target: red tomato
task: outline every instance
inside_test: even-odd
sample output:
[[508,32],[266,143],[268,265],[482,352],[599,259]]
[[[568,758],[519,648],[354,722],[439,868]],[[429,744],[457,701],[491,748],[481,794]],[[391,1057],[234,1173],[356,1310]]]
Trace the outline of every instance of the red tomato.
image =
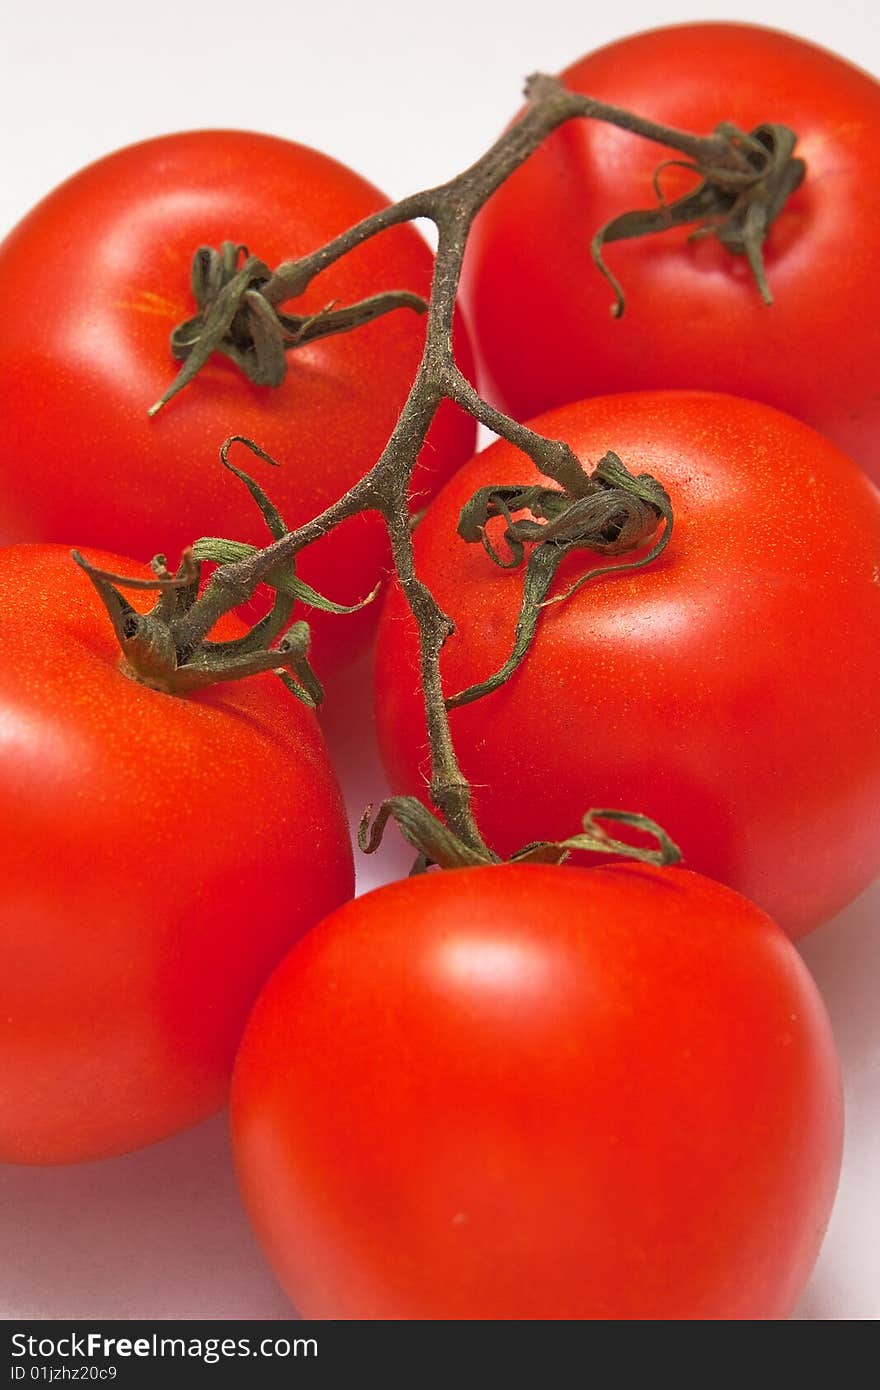
[[399,882],[351,902],[311,932],[288,956],[264,990],[247,1027],[234,1074],[231,1124],[244,1200],[270,1262],[298,1311],[306,1317],[383,1319],[765,1319],[786,1317],[810,1273],[833,1200],[840,1163],[842,1104],[835,1050],[821,999],[795,949],[761,912],[729,890],[691,873],[625,866],[587,870],[507,865],[439,873]]
[[[464,292],[483,373],[500,401],[520,419],[586,395],[656,387],[714,389],[766,401],[812,424],[880,478],[880,401],[875,374],[880,352],[880,208],[873,135],[880,124],[880,84],[838,57],[788,35],[752,26],[702,23],[665,28],[620,40],[586,57],[561,74],[566,86],[700,135],[726,119],[747,130],[770,120],[794,129],[808,175],[770,230],[764,257],[775,304],[765,306],[743,256],[734,255],[712,237],[690,242],[690,227],[608,246],[606,259],[626,293],[626,313],[617,321],[608,315],[613,293],[590,261],[589,242],[600,226],[626,211],[656,207],[653,172],[672,151],[599,123],[575,120],[555,134],[506,184],[480,215],[469,248]],[[670,200],[695,187],[699,180],[671,167],[662,176],[663,191]]]
[[[592,581],[570,599],[543,610],[533,648],[505,687],[451,713],[452,733],[487,842],[505,856],[532,840],[570,836],[589,806],[617,807],[653,816],[682,848],[688,866],[728,883],[758,903],[795,936],[833,915],[880,871],[880,528],[880,495],[852,463],[808,427],[763,405],[717,395],[681,392],[622,395],[575,404],[538,419],[536,429],[567,440],[586,466],[613,448],[632,471],[651,473],[669,489],[676,519],[672,539],[659,561],[643,570]],[[454,534],[458,515],[475,490],[494,483],[535,482],[540,475],[513,447],[498,443],[466,465],[433,503],[415,535],[418,573],[459,627],[442,652],[442,675],[449,696],[497,671],[511,649],[523,573],[494,566],[479,544],[467,546]],[[383,756],[393,790],[424,796],[428,763],[414,633],[399,591],[391,591],[383,613],[377,655],[377,718]],[[598,561],[594,553],[576,552],[565,560],[551,593],[561,593]]]
[[[308,521],[344,492],[376,461],[412,384],[424,341],[424,318],[402,309],[353,332],[315,342],[290,354],[286,380],[279,389],[252,386],[227,360],[215,357],[192,384],[152,420],[146,413],[178,371],[169,349],[170,329],[196,311],[190,288],[190,263],[197,246],[238,240],[271,265],[310,251],[385,203],[378,191],[344,166],[308,148],[259,134],[205,130],[163,137],[121,150],[76,174],[37,206],[0,247],[0,368],[5,394],[0,491],[0,538],[99,545],[147,560],[162,550],[175,562],[181,547],[206,534],[265,544],[269,534],[251,499],[217,462],[220,444],[233,432],[252,438],[283,466],[276,472],[254,465],[290,527]],[[432,264],[430,252],[414,229],[403,226],[374,239],[321,275],[291,309],[313,313],[337,298],[344,306],[381,290],[408,289],[427,296]],[[312,585],[344,604],[363,599],[379,578],[387,556],[383,525],[376,515],[357,517],[302,556],[298,572]],[[474,423],[455,407],[442,407],[414,483],[423,500],[473,450]],[[339,619],[313,613],[318,666],[340,661],[372,628],[368,612]],[[463,364],[470,360],[462,334]]]
[[[266,976],[300,934],[353,892],[352,858],[343,807],[316,719],[270,675],[178,699],[135,684],[118,671],[116,641],[98,597],[61,547],[16,546],[0,554],[0,985],[0,1161],[45,1163],[97,1158],[143,1145],[199,1120],[221,1106],[244,1019]],[[134,562],[90,551],[92,562],[130,575]],[[231,617],[216,631],[221,638],[241,635],[241,624]],[[154,596],[128,596],[147,608]]]

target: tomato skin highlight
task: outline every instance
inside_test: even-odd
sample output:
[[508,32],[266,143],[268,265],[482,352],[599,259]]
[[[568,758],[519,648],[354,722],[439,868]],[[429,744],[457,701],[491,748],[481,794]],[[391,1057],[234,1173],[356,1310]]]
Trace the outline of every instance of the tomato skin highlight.
[[[110,1156],[160,1139],[221,1108],[243,1022],[266,976],[299,935],[353,892],[352,855],[342,801],[315,717],[269,675],[184,698],[170,697],[132,682],[118,670],[116,639],[96,593],[62,547],[17,545],[0,553],[0,864],[0,1162],[59,1163]],[[139,572],[133,561],[89,550],[93,563],[126,575]],[[216,631],[221,639],[241,635],[242,625],[230,617]],[[145,610],[156,596],[133,593],[131,603]]]
[[[832,917],[880,871],[880,684],[880,495],[851,461],[806,426],[763,405],[699,392],[646,392],[591,400],[553,411],[533,422],[539,431],[568,441],[587,468],[612,447],[633,472],[649,472],[669,489],[675,518],[673,535],[660,560],[637,572],[593,580],[571,599],[544,609],[532,649],[507,685],[473,704],[450,711],[452,733],[485,839],[503,857],[537,838],[561,839],[576,832],[588,807],[603,806],[644,813],[660,823],[682,849],[687,866],[727,883],[759,904],[793,937]],[[458,627],[440,657],[444,688],[450,696],[497,670],[511,651],[523,573],[493,566],[480,545],[467,545],[454,534],[461,508],[483,485],[537,481],[534,466],[506,444],[496,444],[466,465],[429,508],[415,535],[417,570]],[[376,655],[377,727],[383,759],[393,791],[424,796],[429,759],[417,673],[415,629],[396,587],[385,600]],[[598,561],[589,552],[565,560],[551,592],[557,595]]]
[[299,1314],[317,1318],[478,1319],[762,1319],[788,1316],[810,1272],[833,1200],[840,1163],[842,1107],[838,1066],[824,1006],[796,950],[766,916],[727,889],[686,871],[620,865],[589,870],[509,865],[439,873],[399,882],[350,902],[306,936],[272,976],[250,1019],[236,1064],[232,1097],[233,1143],[243,1197],[263,1248]]
[[[691,226],[607,246],[605,261],[623,285],[627,309],[619,321],[608,314],[614,293],[590,261],[589,242],[602,225],[626,211],[656,207],[653,172],[674,151],[593,121],[570,121],[512,176],[478,217],[468,249],[462,289],[484,388],[519,420],[587,395],[653,388],[702,388],[762,400],[812,424],[880,480],[880,404],[875,365],[880,356],[880,287],[876,250],[880,237],[880,195],[875,177],[875,132],[880,126],[880,83],[842,59],[801,39],[757,26],[701,22],[660,29],[621,39],[579,60],[560,75],[565,86],[695,134],[709,134],[720,121],[732,121],[745,131],[770,120],[794,129],[808,175],[769,231],[764,255],[774,305],[764,305],[744,257],[730,252],[712,237],[690,242]],[[669,202],[696,186],[696,177],[667,167],[661,185]]]
[[[162,137],[127,147],[80,171],[37,205],[0,246],[0,289],[5,307],[0,332],[0,372],[5,382],[4,446],[0,468],[0,540],[91,544],[146,560],[163,550],[174,563],[182,547],[207,534],[264,545],[269,533],[253,502],[219,464],[219,447],[231,433],[252,438],[282,466],[272,471],[241,450],[235,461],[258,476],[291,528],[310,520],[351,487],[379,458],[408,393],[423,350],[425,319],[408,309],[289,353],[287,377],[280,388],[257,387],[216,354],[196,380],[152,420],[146,414],[179,370],[168,345],[171,329],[195,312],[189,270],[196,247],[238,240],[271,266],[313,250],[386,203],[375,188],[344,166],[312,149],[273,137],[240,131],[197,131]],[[385,231],[325,272],[290,306],[294,312],[315,313],[337,297],[343,306],[383,290],[406,289],[428,296],[432,254],[413,227]],[[388,565],[383,523],[372,515],[356,517],[301,556],[297,567],[304,580],[341,603],[356,603],[369,593]],[[460,409],[446,402],[438,414],[413,481],[419,506],[473,449],[476,426]],[[375,629],[375,607],[343,620],[312,611],[316,664],[325,672],[344,662]],[[456,342],[463,366],[472,369],[467,337],[460,324]]]

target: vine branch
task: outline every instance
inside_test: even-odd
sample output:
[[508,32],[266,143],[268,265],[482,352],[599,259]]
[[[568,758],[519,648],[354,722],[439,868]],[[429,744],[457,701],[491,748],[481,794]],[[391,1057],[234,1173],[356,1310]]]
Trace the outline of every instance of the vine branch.
[[[486,153],[459,176],[374,213],[310,254],[271,269],[235,243],[224,243],[219,253],[199,247],[193,267],[193,289],[200,312],[174,331],[173,350],[184,366],[151,413],[161,408],[194,377],[215,350],[223,352],[257,383],[279,382],[286,369],[287,353],[301,342],[348,329],[399,307],[426,311],[425,348],[408,398],[380,458],[356,485],[310,522],[288,532],[258,485],[235,468],[266,517],[274,538],[261,550],[207,537],[193,547],[194,558],[218,560],[219,566],[198,596],[185,576],[163,586],[164,638],[158,645],[150,633],[148,678],[163,689],[190,688],[208,678],[222,679],[225,658],[237,669],[274,667],[298,678],[300,699],[315,695],[300,623],[293,640],[277,636],[297,593],[293,574],[298,553],[342,522],[364,510],[381,513],[388,531],[398,580],[417,624],[431,759],[430,795],[456,845],[453,857],[489,862],[498,858],[484,842],[473,816],[470,788],[456,760],[440,673],[440,652],[454,625],[415,571],[409,504],[412,473],[440,403],[448,398],[521,450],[556,488],[530,490],[534,533],[524,532],[506,500],[495,507],[508,521],[508,542],[538,541],[534,556],[542,555],[535,610],[545,602],[557,559],[573,544],[613,552],[644,545],[665,518],[662,538],[639,564],[659,553],[672,525],[668,499],[656,480],[633,476],[613,454],[589,474],[566,442],[544,437],[489,405],[459,370],[452,347],[453,317],[467,236],[480,207],[556,128],[574,118],[597,119],[679,152],[702,179],[695,213],[732,249],[746,252],[761,285],[760,241],[791,188],[802,177],[803,165],[792,156],[795,141],[765,137],[785,127],[763,127],[749,136],[728,123],[705,137],[676,130],[564,88],[556,79],[538,75],[527,82],[528,108]],[[308,319],[284,314],[279,306],[302,294],[320,273],[370,238],[414,218],[429,218],[437,227],[438,241],[428,304],[402,291],[387,291],[346,309],[332,306]],[[252,635],[236,644],[208,643],[208,634],[221,616],[247,599],[264,580],[276,588],[276,605],[257,642]],[[637,228],[630,213],[596,234],[593,257],[621,294],[598,254],[602,243],[660,228],[654,225]],[[119,626],[132,629],[131,606],[108,597],[109,578],[89,574]],[[510,675],[525,651],[520,640],[509,669],[448,702],[478,698]],[[685,220],[686,210],[677,205],[659,212],[662,226]],[[532,857],[569,851],[541,845],[527,850]],[[136,673],[137,651],[128,632],[126,658]],[[675,857],[655,826],[661,856]],[[591,820],[584,836],[603,839]],[[647,828],[641,817],[627,822]]]

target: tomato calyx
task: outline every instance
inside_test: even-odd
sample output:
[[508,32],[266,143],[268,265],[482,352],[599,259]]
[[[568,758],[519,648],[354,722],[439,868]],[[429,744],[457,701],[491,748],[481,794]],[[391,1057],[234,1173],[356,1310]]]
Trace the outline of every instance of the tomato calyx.
[[[372,806],[367,806],[358,828],[359,849],[368,854],[375,852],[381,843],[388,821],[393,819],[404,837],[418,852],[411,874],[423,873],[433,866],[446,870],[503,863],[556,865],[563,863],[576,851],[617,856],[659,866],[668,866],[681,862],[681,850],[656,822],[641,814],[611,809],[592,809],[583,816],[582,831],[561,841],[534,841],[524,846],[504,861],[491,850],[480,850],[466,843],[414,796],[392,796],[383,802],[375,814]],[[656,841],[654,849],[610,836],[599,821],[624,825]]]
[[[729,122],[718,124],[715,133],[723,145],[716,159],[664,160],[654,172],[654,186],[658,201],[656,209],[628,211],[605,224],[593,237],[590,250],[595,265],[610,284],[615,296],[610,310],[612,317],[621,318],[626,306],[622,287],[603,259],[603,247],[610,243],[666,231],[670,228],[698,223],[690,239],[714,236],[733,253],[745,255],[765,305],[773,304],[763,262],[763,245],[771,225],[806,175],[805,161],[794,155],[797,135],[783,124],[762,124],[748,135]],[[659,180],[663,170],[671,166],[684,168],[701,177],[698,187],[670,204],[665,200]]]
[[[93,584],[109,614],[121,651],[121,669],[131,679],[167,694],[180,695],[226,681],[244,679],[271,669],[300,701],[313,708],[322,703],[324,691],[307,658],[312,634],[306,621],[291,621],[297,600],[334,614],[349,614],[375,599],[379,585],[359,604],[344,606],[324,597],[297,577],[292,559],[269,570],[263,580],[275,591],[271,611],[239,639],[212,643],[207,636],[220,614],[251,596],[251,587],[234,594],[236,565],[258,555],[257,547],[215,537],[203,537],[185,551],[176,574],[169,573],[165,555],[157,555],[151,563],[153,579],[131,579],[95,568],[76,550],[72,556]],[[285,521],[258,483],[228,459],[231,446],[240,442],[265,462],[278,466],[258,445],[237,434],[226,439],[220,451],[221,463],[248,489],[276,541],[288,534]],[[141,614],[125,599],[122,589],[159,590],[157,601],[150,613]],[[210,560],[219,566],[203,592],[201,588],[201,562]]]
[[174,381],[147,413],[152,417],[194,378],[215,351],[225,355],[255,385],[280,387],[287,373],[287,352],[314,340],[349,331],[395,309],[406,308],[424,314],[428,306],[422,297],[404,290],[379,293],[347,306],[337,308],[335,300],[309,315],[283,314],[278,304],[305,292],[311,277],[300,277],[292,284],[280,273],[275,273],[243,245],[224,240],[219,251],[203,245],[195,251],[191,271],[191,287],[199,312],[173,328],[170,341],[172,355],[184,364]]
[[[594,578],[641,568],[656,560],[670,541],[674,520],[670,498],[664,487],[648,474],[633,475],[611,450],[600,461],[591,475],[583,474],[589,487],[575,495],[565,489],[536,486],[489,486],[479,490],[461,512],[457,533],[468,543],[481,542],[491,561],[502,568],[517,568],[524,562],[526,544],[535,544],[525,565],[521,604],[512,649],[505,663],[492,675],[446,699],[447,710],[481,699],[507,682],[525,658],[534,639],[541,610],[549,604],[566,600]],[[547,598],[559,566],[572,550],[587,549],[614,556],[643,546],[656,531],[660,521],[666,524],[648,552],[630,561],[592,568],[560,595]],[[503,519],[508,558],[499,552],[490,534],[489,523],[496,518]],[[529,512],[532,518],[514,514]]]
[[[165,556],[156,556],[151,564],[156,580],[133,580],[98,569],[75,550],[71,556],[91,581],[110,617],[121,651],[120,667],[126,676],[148,687],[170,695],[183,695],[218,683],[247,678],[265,671],[275,671],[302,702],[315,708],[323,699],[323,690],[307,659],[311,633],[306,622],[294,622],[273,647],[269,647],[289,619],[292,602],[279,593],[271,613],[242,638],[221,642],[204,641],[193,649],[180,637],[184,619],[198,599],[201,565],[187,550],[175,575],[168,573]],[[147,614],[139,613],[124,596],[122,588],[159,589],[157,602]]]

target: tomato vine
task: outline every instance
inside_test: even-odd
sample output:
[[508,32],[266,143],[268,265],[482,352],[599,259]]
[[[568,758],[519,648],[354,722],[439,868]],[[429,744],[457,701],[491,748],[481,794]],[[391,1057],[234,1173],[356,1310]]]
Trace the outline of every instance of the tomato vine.
[[[150,584],[161,590],[152,614],[137,615],[120,592],[120,581],[80,560],[111,614],[130,675],[171,692],[278,668],[297,697],[316,704],[321,692],[308,664],[306,624],[287,627],[298,592],[292,565],[305,547],[348,518],[368,510],[380,512],[388,529],[397,577],[419,627],[421,673],[431,752],[430,796],[445,825],[411,798],[392,798],[361,834],[362,848],[373,849],[390,814],[428,863],[492,863],[499,858],[482,839],[450,734],[447,705],[482,695],[508,677],[525,652],[559,558],[573,546],[614,554],[642,547],[665,525],[648,556],[612,566],[633,569],[660,554],[674,521],[668,496],[657,479],[634,475],[612,454],[588,474],[565,441],[544,437],[491,406],[468,381],[455,360],[452,344],[453,315],[468,233],[481,206],[552,131],[575,117],[601,120],[678,151],[703,180],[695,196],[660,212],[661,219],[702,220],[731,250],[745,253],[763,298],[769,299],[760,249],[771,221],[805,173],[794,152],[796,137],[784,127],[763,126],[749,135],[727,122],[706,137],[674,130],[564,88],[556,79],[536,74],[527,83],[528,109],[482,157],[456,178],[374,213],[309,255],[271,270],[230,241],[218,252],[200,247],[195,256],[193,281],[200,312],[176,330],[171,346],[184,365],[151,414],[191,382],[213,351],[225,352],[256,383],[280,382],[286,367],[286,352],[305,340],[348,329],[385,311],[426,307],[413,296],[389,290],[359,304],[304,320],[280,313],[280,305],[302,293],[319,272],[373,236],[416,217],[432,220],[438,234],[423,356],[401,416],[377,462],[350,491],[306,524],[289,532],[258,483],[234,468],[262,510],[275,539],[260,551],[222,538],[203,538],[186,554],[176,577],[158,556]],[[439,654],[454,626],[415,570],[408,503],[412,471],[441,401],[449,399],[524,453],[561,490],[539,489],[507,499],[495,488],[462,523],[481,536],[490,513],[506,515],[514,558],[523,558],[523,541],[540,541],[528,562],[518,645],[506,667],[487,682],[447,701],[440,680]],[[557,844],[527,845],[516,858],[559,860],[572,848],[599,848],[669,863],[681,856],[660,828],[636,814],[589,812],[582,835]],[[261,581],[276,589],[272,612],[236,643],[211,643],[209,633],[220,617],[249,598]],[[593,258],[614,285],[619,313],[623,296],[600,260],[603,242],[656,230],[653,219],[630,213],[596,233]],[[659,849],[646,851],[610,839],[595,817],[625,822],[655,835]],[[511,506],[532,510],[534,530],[513,519]],[[219,563],[200,593],[201,560]],[[310,602],[335,608],[311,592]]]

